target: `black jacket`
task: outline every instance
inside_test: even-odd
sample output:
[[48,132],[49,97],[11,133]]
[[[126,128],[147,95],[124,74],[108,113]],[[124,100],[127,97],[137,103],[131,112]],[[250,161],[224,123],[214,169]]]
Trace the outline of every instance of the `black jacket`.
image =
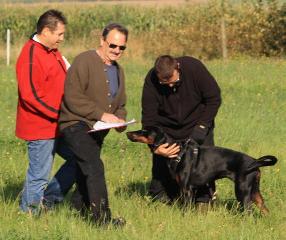
[[198,60],[194,58],[185,56],[177,59],[180,65],[180,82],[178,86],[170,87],[169,86],[160,84],[153,68],[149,72],[146,77],[143,89],[142,100],[142,123],[143,127],[150,126],[158,126],[163,128],[165,132],[175,139],[184,139],[190,136],[191,130],[195,125],[201,124],[210,128],[214,127],[214,120],[221,102],[220,89],[216,81],[203,64]]

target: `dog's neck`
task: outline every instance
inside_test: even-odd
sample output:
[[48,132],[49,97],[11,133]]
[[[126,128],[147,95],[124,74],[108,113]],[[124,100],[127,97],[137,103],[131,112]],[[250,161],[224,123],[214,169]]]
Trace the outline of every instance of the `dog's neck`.
[[182,157],[186,154],[187,151],[191,149],[193,152],[197,152],[199,150],[197,150],[199,146],[192,138],[189,138],[183,141],[181,141],[178,143],[180,146],[180,151],[178,155],[175,159],[175,161],[180,162]]
[[167,164],[169,168],[171,176],[176,180],[176,176],[179,165],[180,166],[187,164],[186,161],[188,161],[190,165],[189,165],[193,171],[195,167],[199,156],[199,146],[193,139],[189,138],[184,141],[180,141],[180,151],[177,157],[169,159],[169,160]]

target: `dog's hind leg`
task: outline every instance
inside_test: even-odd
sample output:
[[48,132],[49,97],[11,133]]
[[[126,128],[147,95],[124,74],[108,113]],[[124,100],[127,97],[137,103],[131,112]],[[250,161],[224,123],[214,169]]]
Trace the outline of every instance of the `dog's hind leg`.
[[255,176],[253,180],[252,189],[251,197],[253,202],[254,202],[259,209],[260,209],[261,213],[265,215],[269,213],[269,211],[265,205],[264,202],[262,195],[261,195],[259,187],[260,183],[260,178],[261,174],[259,170],[257,171],[255,171]]
[[251,197],[251,187],[249,184],[248,178],[245,176],[240,176],[235,179],[235,194],[237,199],[239,203],[242,208],[241,210],[246,210],[249,212],[251,212],[252,208],[251,207],[252,202]]

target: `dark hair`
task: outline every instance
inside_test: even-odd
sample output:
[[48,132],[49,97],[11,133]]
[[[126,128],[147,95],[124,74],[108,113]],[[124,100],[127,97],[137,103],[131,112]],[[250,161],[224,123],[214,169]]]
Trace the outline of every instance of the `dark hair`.
[[111,23],[109,24],[103,29],[102,36],[105,41],[107,37],[107,36],[110,31],[115,29],[121,33],[125,35],[126,39],[127,42],[128,36],[128,29],[122,25],[121,25],[117,23]]
[[52,32],[53,31],[56,29],[58,23],[60,22],[65,25],[67,24],[67,20],[66,19],[62,12],[61,12],[57,10],[51,9],[47,11],[40,16],[37,23],[37,33],[40,34],[45,27],[49,28]]
[[162,55],[156,59],[154,67],[155,71],[156,74],[159,79],[164,81],[164,80],[168,81],[173,75],[174,70],[177,69],[178,69],[178,64],[177,60],[173,57],[169,55]]

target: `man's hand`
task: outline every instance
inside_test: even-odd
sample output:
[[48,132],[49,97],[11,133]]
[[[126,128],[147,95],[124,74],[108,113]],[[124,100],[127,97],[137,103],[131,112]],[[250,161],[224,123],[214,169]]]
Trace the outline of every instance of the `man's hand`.
[[[108,113],[103,113],[103,114],[100,120],[104,122],[111,123],[124,123],[125,121],[126,120],[117,117],[116,115]],[[123,132],[126,128],[126,126],[122,126],[124,127],[118,127],[114,129],[118,132]]]
[[202,125],[196,125],[193,130],[191,134],[191,136],[199,145],[203,144],[208,133],[208,128]]
[[[115,128],[116,131],[120,133],[126,130],[127,126],[125,126],[121,127]],[[124,123],[126,121],[122,119],[119,119],[120,124],[121,123]]]
[[179,145],[175,144],[175,143],[169,146],[169,145],[170,144],[167,143],[163,144],[156,148],[156,150],[154,152],[155,154],[160,155],[164,157],[171,158],[177,157],[180,150],[180,149]]
[[121,119],[120,119],[116,116],[113,114],[107,113],[103,113],[103,114],[100,120],[104,122],[111,123],[116,123],[124,121],[123,122],[125,121]]

